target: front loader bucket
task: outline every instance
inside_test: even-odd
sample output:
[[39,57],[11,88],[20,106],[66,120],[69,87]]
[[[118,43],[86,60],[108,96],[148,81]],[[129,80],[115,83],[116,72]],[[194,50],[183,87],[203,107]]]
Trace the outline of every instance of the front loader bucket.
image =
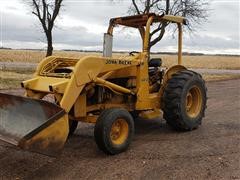
[[0,139],[24,149],[27,150],[53,156],[57,155],[64,145],[68,135],[68,117],[64,110],[60,107],[54,104],[49,102],[11,95],[5,94],[0,93]]

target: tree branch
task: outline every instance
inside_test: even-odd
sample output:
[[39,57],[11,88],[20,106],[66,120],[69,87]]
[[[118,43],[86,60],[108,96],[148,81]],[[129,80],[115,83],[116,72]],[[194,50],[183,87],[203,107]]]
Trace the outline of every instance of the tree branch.
[[150,42],[150,47],[148,48],[150,48],[159,42],[163,37],[165,33],[165,29],[167,25],[166,23],[163,23],[162,26],[160,33],[155,39]]
[[137,12],[137,14],[141,14],[137,5],[135,1],[136,0],[132,0],[133,5],[135,9]]
[[166,0],[166,14],[169,14],[170,6],[170,0]]
[[48,46],[47,55],[48,56],[52,54],[53,47],[52,46],[52,30],[54,26],[55,19],[56,19],[59,13],[63,0],[54,0],[54,4],[51,3],[46,0],[32,0],[33,11],[32,13],[36,16],[37,16],[41,24],[46,36],[48,42]]

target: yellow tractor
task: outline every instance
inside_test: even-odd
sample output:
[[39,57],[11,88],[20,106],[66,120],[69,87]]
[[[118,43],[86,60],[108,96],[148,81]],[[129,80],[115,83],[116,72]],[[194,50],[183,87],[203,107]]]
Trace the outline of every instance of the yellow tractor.
[[[103,152],[113,155],[123,152],[128,148],[134,134],[134,118],[140,117],[146,119],[151,119],[159,117],[163,114],[163,117],[170,126],[178,130],[188,131],[197,128],[201,123],[206,107],[206,90],[205,83],[201,76],[195,72],[188,70],[182,65],[182,26],[187,21],[182,17],[166,15],[145,14],[132,16],[114,18],[110,20],[108,31],[104,36],[104,49],[102,57],[87,56],[79,59],[56,57],[52,56],[44,59],[40,62],[32,79],[24,81],[21,84],[26,91],[24,97],[5,94],[0,93],[0,139],[15,145],[26,150],[37,152],[49,155],[56,155],[63,147],[68,136],[73,133],[77,126],[79,121],[89,123],[95,123],[94,135],[96,143]],[[149,46],[151,25],[158,22],[176,23],[179,31],[178,38],[178,64],[165,70],[161,65],[162,63],[160,58],[150,58]],[[128,55],[123,55],[120,57],[112,57],[112,51],[113,31],[114,27],[119,25],[136,28],[138,29],[142,38],[143,45],[142,52],[132,52]],[[53,102],[49,102],[43,99],[51,94]]]

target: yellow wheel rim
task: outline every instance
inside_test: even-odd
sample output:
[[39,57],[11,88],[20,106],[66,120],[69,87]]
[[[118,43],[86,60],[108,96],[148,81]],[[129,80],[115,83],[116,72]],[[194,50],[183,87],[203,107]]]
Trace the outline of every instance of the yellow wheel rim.
[[125,119],[117,119],[112,125],[110,135],[112,143],[116,145],[120,145],[124,143],[127,139],[128,138],[129,128],[128,124]]
[[187,115],[192,118],[196,118],[199,114],[201,112],[203,100],[202,99],[202,94],[200,89],[198,88],[200,87],[195,86],[191,88],[188,92],[186,98],[186,103],[185,103]]

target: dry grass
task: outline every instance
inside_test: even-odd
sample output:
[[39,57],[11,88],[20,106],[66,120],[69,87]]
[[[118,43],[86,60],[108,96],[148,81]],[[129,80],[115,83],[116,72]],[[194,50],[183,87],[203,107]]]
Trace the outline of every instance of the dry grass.
[[[183,59],[183,65],[189,68],[193,68],[220,69],[240,69],[240,57],[232,56],[184,56]],[[167,67],[171,67],[173,65],[177,63],[177,56],[175,55],[160,55],[159,58],[160,56],[163,60],[163,65]]]
[[26,72],[21,72],[5,71],[0,71],[0,89],[4,89],[21,88],[20,83],[24,80],[30,79],[32,76],[33,75]]
[[[28,72],[7,71],[6,71],[0,71],[0,89],[11,89],[20,88],[20,83],[25,80],[29,79],[32,77],[32,73]],[[238,74],[231,75],[227,74],[214,75],[216,74],[203,74],[203,78],[207,81],[213,81],[222,80],[235,79],[240,78],[240,74],[236,75]]]
[[240,78],[240,74],[203,74],[203,79],[206,81],[216,81],[225,80],[234,79],[238,79]]
[[[240,57],[234,56],[184,56],[183,59],[183,63],[186,67],[191,68],[198,68],[219,69],[240,69]],[[20,62],[37,63],[41,61],[44,57],[46,52],[42,51],[18,50],[0,50],[0,61],[5,62]],[[54,55],[58,56],[80,58],[87,55],[101,56],[101,53],[92,53],[76,52],[70,51],[72,52],[64,51],[54,51]],[[154,55],[151,57],[161,57],[163,60],[163,65],[167,67],[169,67],[176,64],[177,62],[177,56],[175,55]],[[126,52],[125,54],[115,53],[116,56],[126,55]]]
[[[240,57],[220,56],[184,56],[183,61],[185,66],[191,68],[199,68],[220,69],[240,69]],[[19,62],[38,63],[43,59],[45,55],[45,51],[21,50],[0,50],[0,62]],[[0,89],[7,89],[16,88],[20,87],[20,82],[27,79],[31,78],[32,72],[5,71],[0,71]],[[101,53],[92,53],[76,52],[58,51],[54,51],[54,55],[58,56],[80,58],[87,55],[101,56]],[[228,75],[224,74],[218,75],[208,74],[204,74],[203,76],[205,80],[209,81],[222,80],[237,78],[240,78],[240,75]],[[163,60],[163,66],[169,67],[177,63],[177,55],[154,55],[151,57],[161,57]],[[126,53],[120,54],[122,53],[115,53],[114,56],[123,56],[127,55]]]
[[[31,50],[0,50],[0,62],[21,62],[36,63],[40,62],[45,56],[45,51]],[[66,57],[80,58],[84,56],[89,55],[89,53],[80,52],[60,51],[54,51],[53,55],[57,56]],[[100,53],[91,53],[91,55],[100,55]]]

